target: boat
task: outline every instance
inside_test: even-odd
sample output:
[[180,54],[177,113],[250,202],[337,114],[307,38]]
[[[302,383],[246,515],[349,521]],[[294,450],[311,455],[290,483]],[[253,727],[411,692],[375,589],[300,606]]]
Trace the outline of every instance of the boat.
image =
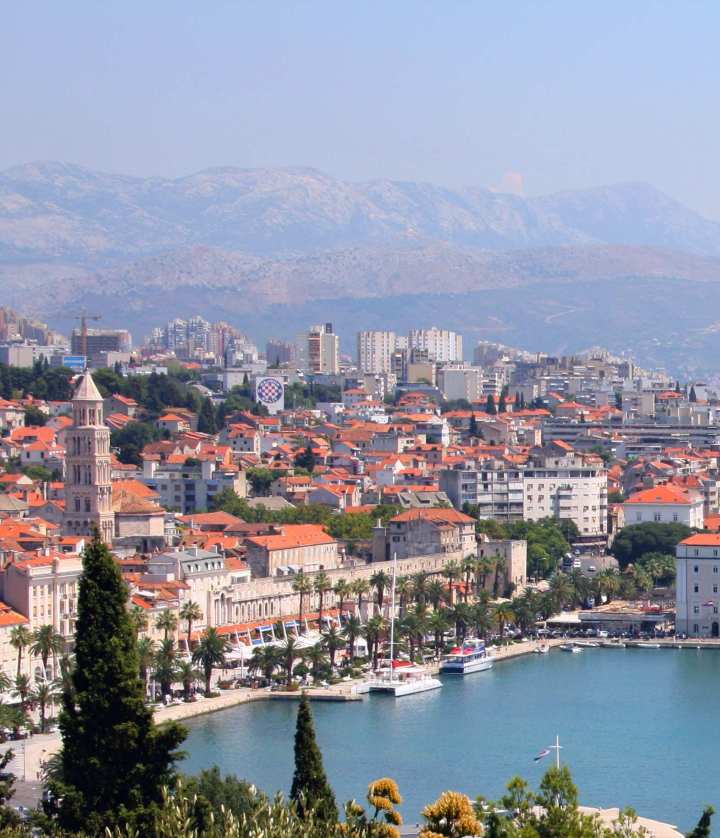
[[607,641],[602,641],[600,645],[604,648],[625,648],[626,644],[621,640],[616,641],[612,640]]
[[536,654],[544,655],[549,653],[550,647],[546,644],[542,644],[538,646],[532,651]]
[[660,649],[662,644],[657,643],[642,641],[638,641],[632,644],[635,648],[645,648]]
[[403,660],[393,660],[389,666],[390,661],[382,662],[386,665],[380,667],[368,682],[368,692],[373,693],[382,693],[398,697],[429,691],[442,687],[442,682],[430,674],[424,666]]
[[488,653],[483,641],[475,639],[468,639],[461,646],[454,648],[451,652],[443,656],[440,663],[440,673],[454,675],[464,675],[491,669],[494,662],[494,657]]
[[584,640],[577,640],[574,645],[577,647],[586,648],[597,648],[601,645],[596,641]]
[[390,627],[389,660],[380,661],[378,668],[371,678],[367,680],[367,692],[391,695],[395,697],[405,696],[437,689],[442,687],[442,683],[439,679],[432,676],[424,666],[416,664],[411,661],[396,660],[394,656],[395,643],[394,638],[397,561],[396,552],[393,559],[393,569],[390,602]]
[[573,653],[579,653],[583,650],[580,647],[571,643],[566,644],[562,644],[557,647],[562,651]]

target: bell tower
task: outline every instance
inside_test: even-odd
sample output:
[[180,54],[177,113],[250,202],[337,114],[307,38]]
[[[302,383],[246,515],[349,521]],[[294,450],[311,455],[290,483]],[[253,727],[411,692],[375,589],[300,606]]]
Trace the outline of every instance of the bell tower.
[[70,535],[92,535],[96,526],[105,544],[110,545],[114,532],[114,514],[112,508],[111,464],[110,451],[110,431],[103,423],[103,399],[90,374],[85,372],[72,398],[73,416],[73,425],[66,433],[66,463],[64,533]]

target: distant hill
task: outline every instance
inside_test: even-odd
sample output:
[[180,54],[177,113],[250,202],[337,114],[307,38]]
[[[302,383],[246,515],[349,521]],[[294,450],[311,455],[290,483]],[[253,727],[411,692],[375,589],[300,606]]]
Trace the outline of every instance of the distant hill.
[[[447,189],[429,184],[387,181],[348,183],[309,168],[254,170],[218,168],[174,180],[113,175],[50,161],[19,166],[0,173],[0,278],[4,302],[67,329],[79,307],[92,307],[109,323],[129,326],[138,336],[169,317],[196,313],[233,320],[247,330],[293,334],[307,321],[348,317],[347,349],[359,326],[397,327],[411,311],[418,322],[452,325],[469,336],[502,339],[510,333],[528,348],[577,349],[596,343],[620,349],[632,344],[654,362],[697,368],[697,355],[714,337],[687,342],[689,327],[701,335],[715,335],[713,311],[720,279],[720,227],[646,184],[623,184],[527,199],[477,188]],[[645,334],[642,317],[659,341]],[[682,304],[672,303],[682,287]],[[679,336],[671,349],[667,335]]]

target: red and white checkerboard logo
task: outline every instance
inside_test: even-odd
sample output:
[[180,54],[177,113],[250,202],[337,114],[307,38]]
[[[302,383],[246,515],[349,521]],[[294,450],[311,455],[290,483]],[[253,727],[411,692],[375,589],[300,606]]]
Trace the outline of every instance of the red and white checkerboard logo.
[[257,381],[256,390],[256,400],[267,405],[273,405],[280,401],[283,397],[284,391],[283,383],[279,380],[274,378],[264,378]]

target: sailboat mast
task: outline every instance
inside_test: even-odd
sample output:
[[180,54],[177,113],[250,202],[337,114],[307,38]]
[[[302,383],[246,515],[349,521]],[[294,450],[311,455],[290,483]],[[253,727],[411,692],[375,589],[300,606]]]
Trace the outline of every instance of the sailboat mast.
[[390,627],[390,681],[394,680],[394,633],[395,611],[396,581],[397,554],[395,551],[393,558],[393,570],[391,590],[390,609],[391,624]]

